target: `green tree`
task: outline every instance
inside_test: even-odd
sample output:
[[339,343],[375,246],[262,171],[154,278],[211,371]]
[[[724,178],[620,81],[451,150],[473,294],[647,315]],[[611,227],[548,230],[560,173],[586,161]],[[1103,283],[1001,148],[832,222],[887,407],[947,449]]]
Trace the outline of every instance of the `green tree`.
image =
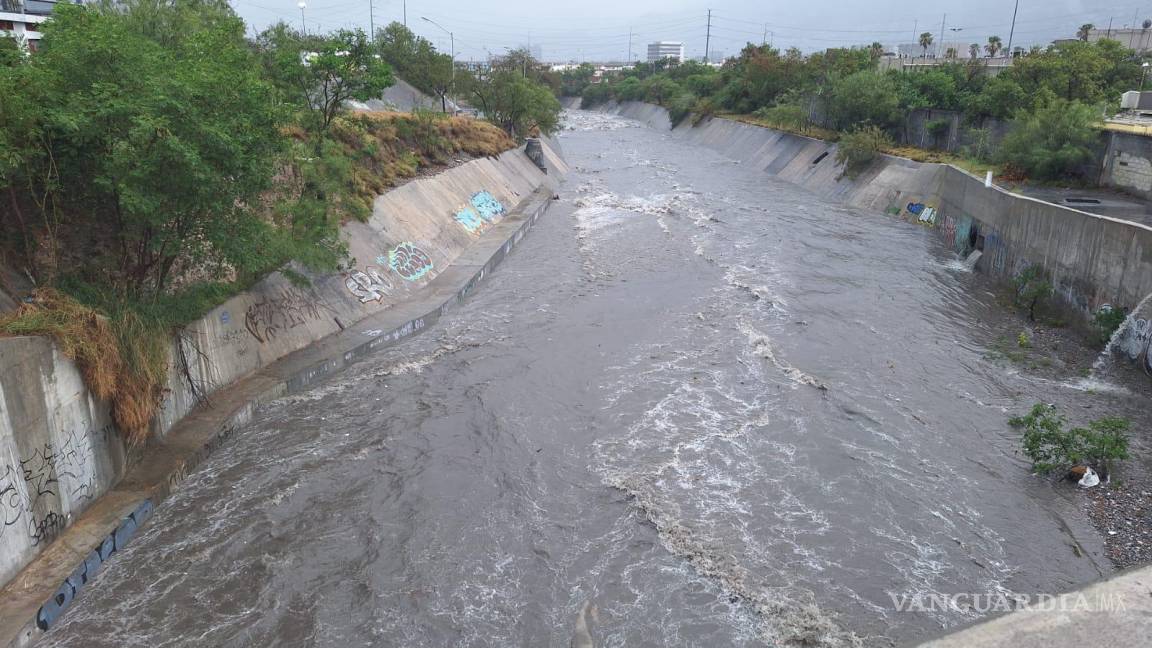
[[872,124],[886,130],[893,127],[900,121],[899,90],[891,76],[869,71],[854,73],[833,85],[826,100],[826,108],[830,125],[839,130],[848,130],[867,124]]
[[934,39],[932,34],[929,32],[922,32],[919,37],[919,44],[922,48],[924,57],[927,57],[927,53],[929,48],[933,43]]
[[995,58],[997,53],[1002,49],[1002,39],[998,36],[990,36],[984,50],[988,51],[989,58]]
[[364,101],[379,97],[381,92],[393,83],[391,67],[377,57],[375,49],[362,31],[342,30],[329,35],[302,35],[282,22],[261,33],[259,41],[264,57],[267,75],[306,116],[305,125],[318,139],[326,136],[334,119],[351,99]]
[[1049,96],[1042,99],[1035,112],[1022,112],[1013,120],[1010,131],[1001,144],[1000,151],[1001,161],[1025,171],[1034,178],[1047,179],[1078,175],[1084,165],[1093,159],[1095,149],[1099,143],[1099,131],[1095,128],[1099,120],[1099,112],[1092,107],[1078,102],[1071,102]]
[[988,80],[980,92],[965,98],[964,108],[968,115],[975,120],[990,117],[1000,119],[1008,119],[1021,109],[1030,110],[1032,99],[1024,88],[1016,81],[1014,76],[1010,74],[1001,74]]
[[453,87],[455,72],[451,56],[438,52],[430,41],[417,36],[401,23],[394,22],[377,31],[376,46],[380,55],[394,70],[396,74],[415,87],[423,91],[436,96],[441,100],[442,111],[447,113],[447,98]]
[[593,79],[595,75],[595,67],[588,63],[584,63],[572,69],[561,72],[561,81],[562,85],[561,96],[582,96],[585,91],[593,83]]
[[546,134],[554,132],[559,123],[560,103],[548,87],[536,82],[519,72],[508,69],[498,69],[486,78],[476,80],[471,89],[472,94],[486,118],[515,137],[522,139],[536,130]]
[[1094,24],[1089,23],[1081,26],[1077,32],[1077,38],[1084,42],[1088,42],[1090,34],[1095,28]]
[[[40,213],[44,238],[82,236],[85,248],[97,251],[84,260],[125,295],[138,298],[161,295],[176,275],[194,271],[204,277],[263,266],[269,228],[245,207],[270,183],[275,158],[282,149],[281,119],[271,86],[260,78],[260,69],[245,41],[243,23],[223,7],[202,21],[185,20],[180,34],[164,45],[142,33],[139,23],[122,13],[61,4],[45,27],[42,48],[25,69],[26,89],[39,107],[33,130],[37,139],[17,142],[16,164],[7,164],[5,181],[17,210],[34,206]],[[5,112],[0,131],[8,131],[10,114]]]
[[912,74],[893,72],[888,76],[899,88],[900,105],[907,110],[930,108],[941,110],[959,110],[962,102],[962,86],[964,77],[960,66],[951,64],[934,69]]
[[973,43],[969,45],[969,55],[972,60],[976,60],[979,56],[980,52],[980,45],[977,43]]
[[644,91],[643,82],[639,79],[635,77],[626,77],[614,85],[614,94],[619,101],[641,101],[644,96]]
[[589,109],[608,102],[612,97],[612,89],[610,85],[605,83],[587,85],[583,90],[582,95],[581,107],[585,109]]
[[1091,421],[1086,428],[1065,429],[1066,420],[1053,405],[1037,403],[1027,415],[1011,418],[1008,424],[1024,430],[1022,444],[1025,455],[1033,462],[1033,470],[1043,474],[1069,469],[1075,466],[1088,466],[1096,469],[1106,476],[1110,473],[1114,462],[1127,459],[1129,455],[1129,441],[1127,435],[1130,424],[1126,419],[1107,417]]
[[1139,61],[1132,56],[1132,52],[1115,41],[1105,39],[1095,43],[1076,41],[1058,44],[1020,59],[1008,74],[1020,84],[1030,97],[1039,97],[1045,89],[1062,99],[1094,104],[1117,103],[1123,92],[1139,84],[1142,72]]
[[645,90],[645,101],[663,106],[667,106],[669,102],[683,93],[682,88],[674,81],[664,76],[657,76],[649,79],[644,82]]
[[837,148],[837,163],[843,165],[845,176],[854,177],[865,169],[876,159],[881,155],[884,149],[892,145],[891,139],[885,131],[874,125],[866,125],[855,129],[842,136]]

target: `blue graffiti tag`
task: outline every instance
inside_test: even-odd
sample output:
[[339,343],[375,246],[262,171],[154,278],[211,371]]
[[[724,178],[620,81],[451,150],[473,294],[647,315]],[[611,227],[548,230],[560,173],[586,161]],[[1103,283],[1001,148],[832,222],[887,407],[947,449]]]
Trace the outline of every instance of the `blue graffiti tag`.
[[428,254],[411,242],[402,242],[389,252],[389,266],[408,281],[414,281],[422,277],[433,269],[433,263]]
[[918,216],[922,213],[926,206],[922,203],[917,203],[911,202],[907,204],[907,211],[912,214]]
[[480,191],[472,196],[471,202],[473,206],[482,218],[487,221],[491,222],[495,221],[497,217],[505,213],[505,207],[489,191]]
[[455,220],[459,223],[470,233],[476,233],[483,229],[486,223],[484,219],[479,216],[473,209],[466,207],[456,212],[454,215]]

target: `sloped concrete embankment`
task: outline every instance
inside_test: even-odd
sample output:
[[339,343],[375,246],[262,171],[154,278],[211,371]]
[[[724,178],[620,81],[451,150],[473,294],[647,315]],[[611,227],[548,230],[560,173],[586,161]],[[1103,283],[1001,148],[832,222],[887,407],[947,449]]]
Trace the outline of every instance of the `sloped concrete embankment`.
[[0,583],[8,583],[0,593],[0,646],[25,645],[50,626],[107,559],[125,544],[158,502],[235,429],[248,421],[257,404],[315,383],[372,350],[423,330],[472,290],[502,260],[551,202],[556,178],[567,170],[556,146],[545,141],[544,159],[552,174],[540,171],[522,150],[471,161],[430,178],[414,181],[377,198],[370,221],[348,223],[341,233],[356,263],[342,274],[309,277],[312,285],[300,286],[278,272],[189,325],[173,343],[164,407],[153,423],[154,441],[142,449],[126,449],[110,420],[107,404],[94,399],[84,386],[77,368],[46,338],[0,338]]
[[[936,231],[958,254],[965,255],[978,250],[983,253],[976,267],[985,272],[1010,280],[1031,264],[1048,270],[1057,293],[1073,312],[1085,319],[1104,304],[1133,309],[1152,289],[1152,227],[1100,216],[1014,194],[999,187],[985,187],[983,180],[951,165],[921,163],[885,156],[855,179],[845,178],[836,162],[836,144],[724,119],[710,119],[698,126],[683,124],[673,129],[679,135],[774,176],[802,186],[821,197],[919,223]],[[628,103],[608,107],[612,111],[659,128],[672,128],[665,109],[648,104]]]

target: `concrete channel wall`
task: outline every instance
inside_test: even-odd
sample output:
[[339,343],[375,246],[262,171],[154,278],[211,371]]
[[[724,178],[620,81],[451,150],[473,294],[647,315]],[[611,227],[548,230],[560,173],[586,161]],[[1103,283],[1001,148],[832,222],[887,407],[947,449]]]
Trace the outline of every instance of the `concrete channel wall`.
[[[961,256],[979,249],[984,254],[977,264],[980,270],[1009,280],[1034,263],[1049,272],[1057,293],[1083,321],[1104,304],[1133,309],[1152,291],[1152,227],[1100,216],[1014,194],[998,187],[985,188],[984,181],[950,165],[929,164],[885,156],[853,180],[845,177],[836,162],[836,144],[724,119],[710,119],[696,127],[684,123],[674,129],[678,135],[784,180],[803,186],[821,197],[865,209],[882,212],[932,228]],[[632,102],[610,106],[606,109],[658,128],[671,128],[665,109],[652,105]]]
[[[474,259],[478,241],[488,257],[494,236],[515,237],[495,242],[498,255],[524,235],[520,224],[504,224],[505,217],[528,203],[546,206],[541,190],[551,197],[551,180],[519,148],[497,157],[473,160],[432,177],[413,181],[376,198],[370,221],[348,223],[341,233],[356,263],[341,274],[308,276],[312,285],[300,286],[277,272],[190,325],[173,341],[167,387],[161,411],[152,422],[153,436],[160,441],[199,404],[216,405],[227,388],[282,359],[370,317],[402,316],[440,295],[470,289],[476,267],[482,277],[490,259]],[[75,365],[46,338],[0,338],[0,587],[11,581],[105,495],[139,462],[140,449],[128,451],[111,421],[107,403],[98,402],[86,389]],[[109,550],[151,510],[142,503],[108,536]],[[554,172],[567,170],[554,145],[545,142],[545,158]],[[368,331],[363,335],[399,338],[416,330],[412,323],[395,331]],[[312,369],[292,379],[302,385],[320,377],[323,369]],[[81,564],[77,582],[87,582]],[[102,559],[101,547],[90,547]],[[412,321],[423,322],[421,311]]]

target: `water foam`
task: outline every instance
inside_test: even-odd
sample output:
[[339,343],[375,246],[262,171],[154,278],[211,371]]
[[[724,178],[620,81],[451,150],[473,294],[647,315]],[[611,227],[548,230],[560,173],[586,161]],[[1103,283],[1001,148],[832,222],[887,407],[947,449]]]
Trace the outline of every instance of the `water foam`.
[[778,357],[774,349],[770,338],[756,329],[746,322],[741,322],[739,330],[747,336],[749,344],[755,356],[768,361],[794,383],[811,387],[822,390],[828,390],[827,386],[816,378],[798,369]]

